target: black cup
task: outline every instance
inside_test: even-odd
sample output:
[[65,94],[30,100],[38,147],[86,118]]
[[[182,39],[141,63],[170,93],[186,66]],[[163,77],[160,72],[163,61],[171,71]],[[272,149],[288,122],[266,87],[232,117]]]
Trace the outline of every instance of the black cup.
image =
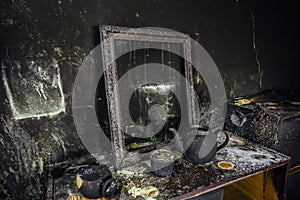
[[152,173],[156,176],[161,177],[165,177],[171,174],[173,170],[174,155],[173,155],[172,151],[171,151],[167,149],[159,149],[153,151],[150,156]]

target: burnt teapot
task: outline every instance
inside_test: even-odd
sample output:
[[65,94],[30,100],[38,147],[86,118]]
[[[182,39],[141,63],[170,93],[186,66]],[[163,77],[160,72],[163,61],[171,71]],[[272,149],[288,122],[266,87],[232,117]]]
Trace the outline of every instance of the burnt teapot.
[[84,197],[92,199],[100,198],[104,197],[105,198],[117,198],[119,194],[121,189],[121,185],[120,184],[117,180],[113,179],[112,175],[110,171],[106,166],[100,165],[93,165],[82,169],[77,173],[76,178],[76,184],[77,188],[81,193]]
[[[217,143],[217,135],[207,127],[199,125],[193,125],[183,131],[185,132],[179,134],[175,128],[168,128],[174,134],[176,142],[180,149],[184,154],[185,158],[190,162],[196,164],[203,164],[211,161],[215,156],[217,151],[223,148],[227,145],[229,141],[229,136],[227,132],[220,131],[225,134],[226,138],[223,143],[218,146]],[[179,135],[182,135],[180,140]]]

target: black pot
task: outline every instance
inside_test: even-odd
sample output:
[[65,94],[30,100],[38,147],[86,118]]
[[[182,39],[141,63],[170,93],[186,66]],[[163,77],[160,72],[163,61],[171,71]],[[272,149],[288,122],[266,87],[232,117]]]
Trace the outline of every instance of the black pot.
[[184,152],[185,158],[190,162],[196,164],[203,164],[207,162],[210,162],[215,156],[217,151],[218,151],[226,146],[229,140],[229,136],[226,132],[222,131],[226,136],[226,140],[219,146],[217,146],[217,139],[216,134],[211,131],[208,127],[206,127],[199,125],[193,125],[186,130],[182,133],[180,135],[184,136],[181,142],[177,132],[174,128],[169,128],[170,131],[174,134],[176,141],[177,145],[182,152]]
[[197,128],[195,132],[194,130],[188,133],[191,135],[191,138],[194,138],[190,145],[184,153],[186,159],[190,162],[196,164],[202,164],[212,161],[215,156],[217,151],[218,151],[226,146],[229,140],[229,136],[226,132],[222,131],[226,136],[226,138],[224,142],[219,146],[217,146],[217,139],[216,134],[211,131],[209,130],[211,129],[205,130],[197,130]]
[[121,187],[119,183],[114,179],[113,178],[111,173],[106,166],[91,166],[89,167],[81,170],[76,176],[76,184],[78,189],[82,194],[85,197],[90,198],[92,199],[105,197],[106,198],[116,198],[120,192]]

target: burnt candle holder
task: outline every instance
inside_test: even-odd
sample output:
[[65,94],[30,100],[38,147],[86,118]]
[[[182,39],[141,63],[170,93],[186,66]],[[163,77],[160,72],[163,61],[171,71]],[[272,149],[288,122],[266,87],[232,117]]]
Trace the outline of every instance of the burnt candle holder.
[[150,156],[152,173],[153,174],[156,176],[161,177],[165,177],[171,174],[173,170],[174,155],[171,150],[165,149],[159,149],[153,151]]

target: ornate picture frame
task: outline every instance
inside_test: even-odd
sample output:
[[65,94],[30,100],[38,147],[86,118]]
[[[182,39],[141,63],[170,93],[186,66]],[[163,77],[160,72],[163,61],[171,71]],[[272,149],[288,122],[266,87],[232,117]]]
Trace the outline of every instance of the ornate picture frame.
[[[104,25],[100,25],[100,35],[102,47],[102,54],[104,70],[104,76],[108,110],[109,124],[110,125],[111,141],[113,145],[113,149],[115,166],[118,168],[122,166],[122,162],[126,156],[127,152],[124,139],[124,130],[121,129],[122,119],[120,104],[120,91],[117,83],[119,79],[117,59],[118,59],[118,48],[115,41],[122,40],[122,41],[139,42],[147,42],[153,44],[154,48],[162,48],[168,52],[167,44],[176,44],[181,45],[184,56],[184,73],[185,79],[189,82],[189,86],[186,86],[186,98],[188,114],[187,115],[189,124],[193,124],[198,123],[195,111],[195,99],[193,98],[194,94],[193,84],[193,71],[191,63],[191,46],[189,37],[182,34],[179,35],[173,32],[151,29],[134,29],[123,27]],[[139,49],[144,47],[136,43],[135,49]],[[131,52],[130,48],[127,52]]]

